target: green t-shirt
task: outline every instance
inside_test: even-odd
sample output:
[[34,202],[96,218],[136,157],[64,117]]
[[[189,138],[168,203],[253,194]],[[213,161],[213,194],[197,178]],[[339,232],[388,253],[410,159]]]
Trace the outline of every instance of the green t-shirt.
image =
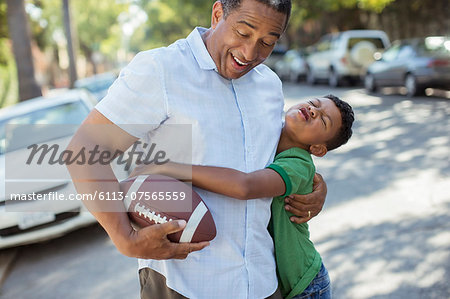
[[277,274],[281,291],[284,298],[290,298],[303,292],[320,270],[322,261],[320,255],[309,238],[308,223],[296,224],[288,220],[293,214],[285,210],[284,198],[291,194],[307,194],[312,192],[315,169],[311,156],[307,151],[299,148],[292,148],[278,154],[273,163],[267,167],[272,169],[280,175],[284,181],[286,186],[286,193],[282,196],[274,197],[271,208],[272,215],[269,225],[269,230],[274,240],[275,251],[275,255],[277,266]]

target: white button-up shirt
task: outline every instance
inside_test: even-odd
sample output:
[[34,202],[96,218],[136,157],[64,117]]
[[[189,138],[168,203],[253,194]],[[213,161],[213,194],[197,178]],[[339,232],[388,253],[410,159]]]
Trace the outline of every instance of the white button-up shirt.
[[[261,64],[239,79],[229,80],[219,75],[215,64],[207,50],[201,36],[205,28],[196,28],[186,39],[182,39],[167,47],[139,53],[122,72],[105,97],[95,108],[106,117],[143,141],[158,143],[160,124],[192,124],[192,164],[228,167],[248,172],[264,168],[273,160],[282,126],[283,98],[280,79],[267,67]],[[266,228],[270,217],[271,198],[265,198],[243,201],[196,189],[212,213],[217,229],[217,236],[206,249],[192,253],[184,260],[139,260],[139,268],[149,267],[166,276],[168,286],[184,296],[191,298],[264,298],[274,293],[277,287],[277,281],[272,240]],[[148,124],[143,126],[128,127],[121,124]]]

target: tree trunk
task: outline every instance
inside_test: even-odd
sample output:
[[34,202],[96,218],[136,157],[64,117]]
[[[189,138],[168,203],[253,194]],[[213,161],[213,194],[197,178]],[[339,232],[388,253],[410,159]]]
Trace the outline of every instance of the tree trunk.
[[63,0],[63,7],[64,23],[65,31],[67,42],[67,46],[69,61],[69,69],[70,87],[73,89],[74,83],[77,79],[76,56],[75,50],[76,48],[76,35],[72,25],[70,9],[69,4],[69,0]]
[[6,0],[7,4],[7,13],[9,33],[12,42],[14,55],[17,68],[19,87],[19,100],[22,101],[43,95],[42,94],[41,90],[36,81],[30,40],[31,40],[30,30],[24,4],[24,0]]

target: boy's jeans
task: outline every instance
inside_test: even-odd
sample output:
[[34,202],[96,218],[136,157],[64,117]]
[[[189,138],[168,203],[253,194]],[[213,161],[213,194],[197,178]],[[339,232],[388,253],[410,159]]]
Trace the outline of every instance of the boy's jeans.
[[322,263],[321,268],[316,276],[307,288],[300,294],[291,299],[331,299],[331,286],[330,279],[327,270]]

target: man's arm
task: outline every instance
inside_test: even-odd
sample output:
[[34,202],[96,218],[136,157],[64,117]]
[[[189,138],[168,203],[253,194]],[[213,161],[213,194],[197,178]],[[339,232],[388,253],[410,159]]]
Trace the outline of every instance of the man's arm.
[[[185,225],[185,221],[174,221],[163,224],[157,224],[135,231],[131,226],[122,201],[108,201],[92,200],[94,201],[82,201],[106,231],[117,248],[122,254],[132,257],[155,259],[185,258],[190,252],[200,250],[207,246],[210,242],[177,244],[170,242],[166,236],[171,233],[182,230]],[[83,150],[86,152],[98,146],[97,151],[114,153],[118,151],[123,152],[131,146],[137,139],[124,131],[105,117],[101,113],[94,109],[88,116],[75,134],[66,150],[78,153]],[[119,194],[120,190],[118,181],[109,164],[84,162],[86,163],[73,163],[67,166],[78,193],[83,194],[100,194],[100,192],[115,192]]]
[[303,223],[308,221],[312,218],[318,215],[321,211],[325,202],[327,191],[327,187],[325,182],[320,174],[316,173],[313,180],[313,192],[309,194],[302,195],[293,194],[285,198],[285,207],[288,211],[297,216],[297,217],[291,216],[290,220],[295,223]]

